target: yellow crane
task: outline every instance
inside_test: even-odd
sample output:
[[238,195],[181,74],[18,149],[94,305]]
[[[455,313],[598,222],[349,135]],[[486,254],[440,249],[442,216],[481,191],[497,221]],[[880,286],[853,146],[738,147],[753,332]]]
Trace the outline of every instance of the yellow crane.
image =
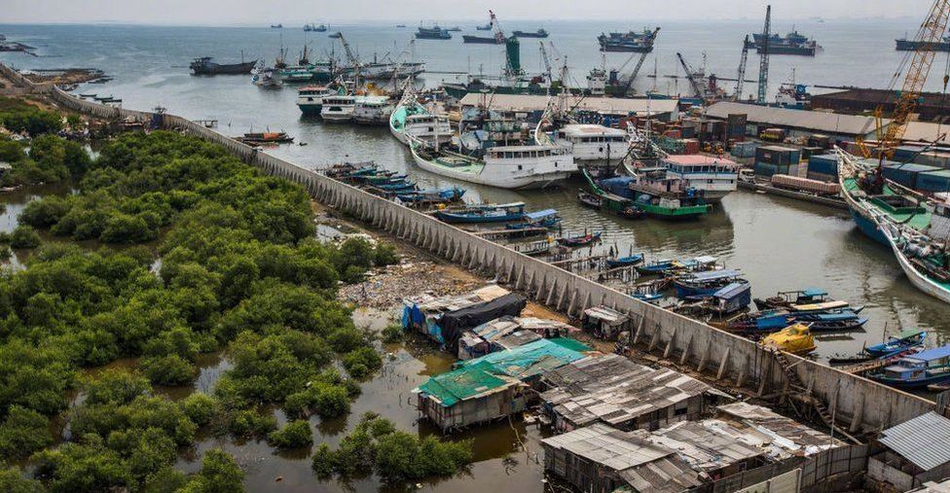
[[[904,60],[894,76],[891,86],[895,86],[903,67],[907,66],[903,84],[899,93],[891,119],[890,124],[883,128],[883,109],[880,105],[875,111],[876,135],[882,160],[892,158],[895,149],[903,137],[911,115],[916,108],[936,55],[935,46],[940,41],[947,27],[950,10],[950,0],[935,0],[927,16],[921,25],[915,38],[916,44],[908,59]],[[858,139],[857,144],[864,157],[870,157],[871,153],[862,140]],[[948,76],[944,75],[944,87],[948,83]]]

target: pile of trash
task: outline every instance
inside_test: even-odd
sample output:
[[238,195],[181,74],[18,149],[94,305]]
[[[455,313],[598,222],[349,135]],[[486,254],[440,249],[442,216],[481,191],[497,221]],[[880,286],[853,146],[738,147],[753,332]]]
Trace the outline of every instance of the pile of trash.
[[417,261],[404,257],[403,263],[368,272],[363,282],[344,286],[338,291],[338,297],[341,301],[354,303],[362,307],[389,309],[396,305],[406,298],[427,294],[438,296],[456,295],[472,291],[485,282],[460,275],[452,270],[429,261]]

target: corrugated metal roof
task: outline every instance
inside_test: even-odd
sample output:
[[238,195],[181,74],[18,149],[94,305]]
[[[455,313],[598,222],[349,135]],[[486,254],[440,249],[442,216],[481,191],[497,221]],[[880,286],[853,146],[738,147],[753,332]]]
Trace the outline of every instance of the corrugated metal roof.
[[[859,135],[863,136],[875,131],[875,121],[873,117],[868,117],[821,112],[770,107],[732,102],[719,102],[710,106],[706,111],[706,116],[721,119],[727,119],[729,114],[746,114],[748,123],[762,124],[839,134],[855,136]],[[890,120],[883,120],[884,125],[890,124]]]
[[646,439],[646,433],[624,432],[600,423],[542,440],[544,444],[555,448],[562,449],[617,471],[622,471],[640,465],[648,463],[673,454],[672,450],[652,443]]
[[950,420],[932,411],[883,431],[879,441],[914,464],[924,470],[930,470],[950,462]]
[[[678,107],[678,100],[640,99],[622,98],[582,97],[568,97],[567,106],[573,108],[577,111],[591,111],[608,114],[636,114],[640,115],[670,113],[676,111]],[[502,111],[542,111],[547,108],[550,97],[541,95],[520,95],[469,93],[464,96],[459,104],[463,107],[479,106],[486,104],[490,105],[491,109]]]
[[605,306],[594,306],[584,311],[585,315],[591,318],[595,318],[612,324],[625,322],[628,318],[627,315]]

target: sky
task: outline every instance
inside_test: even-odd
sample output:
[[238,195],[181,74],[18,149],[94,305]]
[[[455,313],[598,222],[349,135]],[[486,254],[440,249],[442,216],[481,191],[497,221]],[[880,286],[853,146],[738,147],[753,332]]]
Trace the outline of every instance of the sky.
[[775,0],[769,1],[727,0],[601,0],[594,2],[579,0],[509,0],[505,2],[482,0],[349,0],[342,2],[323,0],[0,0],[0,23],[117,23],[179,25],[255,25],[274,23],[294,25],[310,22],[348,23],[353,22],[468,20],[487,20],[487,10],[493,7],[501,20],[686,20],[760,18],[767,3],[771,3],[775,13],[785,19],[803,19],[819,17],[829,20],[840,19],[924,17],[933,0]]

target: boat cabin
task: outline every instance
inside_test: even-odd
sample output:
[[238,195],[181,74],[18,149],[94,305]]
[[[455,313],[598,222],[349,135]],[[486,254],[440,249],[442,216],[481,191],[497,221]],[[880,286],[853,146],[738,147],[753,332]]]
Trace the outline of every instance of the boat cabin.
[[719,199],[737,189],[739,165],[731,160],[696,154],[698,155],[672,155],[665,158],[660,162],[668,169],[668,176],[682,180],[686,187],[703,191],[707,199]]
[[626,156],[628,135],[625,131],[600,125],[588,124],[569,124],[561,128],[554,136],[555,140],[566,142],[573,148],[575,159],[585,161],[619,160]]

